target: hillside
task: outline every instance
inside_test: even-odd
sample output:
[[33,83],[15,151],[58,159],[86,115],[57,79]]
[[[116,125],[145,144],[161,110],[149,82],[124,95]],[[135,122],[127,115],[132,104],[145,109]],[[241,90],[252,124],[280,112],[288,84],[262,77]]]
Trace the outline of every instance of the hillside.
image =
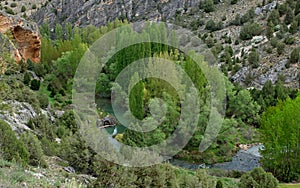
[[[176,187],[243,188],[250,187],[275,188],[290,183],[297,186],[300,181],[300,123],[300,0],[144,0],[42,0],[1,0],[0,5],[0,174],[0,187]],[[142,24],[131,24],[139,21],[147,21]],[[214,59],[206,64],[207,57]]]
[[[198,0],[172,1],[157,1],[150,0],[145,2],[129,0],[120,2],[116,1],[102,1],[98,0],[84,1],[77,0],[70,3],[56,0],[50,2],[44,7],[38,10],[31,18],[39,24],[48,23],[54,32],[56,23],[60,23],[64,25],[71,22],[73,26],[83,27],[89,25],[101,26],[116,19],[127,19],[132,22],[140,20],[165,21],[177,24],[193,30],[201,36],[212,48],[216,56],[220,58],[220,65],[225,74],[228,74],[234,82],[237,82],[247,87],[255,87],[261,89],[267,80],[271,80],[275,84],[280,78],[288,87],[299,88],[299,64],[294,64],[290,66],[286,66],[288,60],[293,49],[299,48],[299,32],[290,33],[287,29],[283,28],[279,31],[274,32],[273,35],[280,35],[280,39],[275,42],[285,43],[284,48],[284,53],[278,54],[274,45],[267,36],[267,20],[274,8],[283,4],[283,1],[275,1],[262,6],[262,0],[240,1],[233,5],[230,1],[220,2],[214,6],[214,11],[206,13],[203,8],[203,2]],[[249,23],[251,20],[260,25],[259,32],[247,39],[240,40],[240,33],[243,27],[244,23],[237,23],[241,21]],[[253,67],[247,58],[252,48],[258,49],[259,57],[259,61],[257,66]],[[226,46],[230,46],[234,52],[230,54],[233,62],[224,62],[222,55],[227,56],[223,50]],[[283,13],[279,19],[284,21],[286,15]],[[290,28],[292,23],[287,23],[284,27]],[[236,58],[239,58],[239,63],[235,65]],[[210,24],[215,24],[215,26],[207,26]],[[207,38],[207,32],[211,37]]]

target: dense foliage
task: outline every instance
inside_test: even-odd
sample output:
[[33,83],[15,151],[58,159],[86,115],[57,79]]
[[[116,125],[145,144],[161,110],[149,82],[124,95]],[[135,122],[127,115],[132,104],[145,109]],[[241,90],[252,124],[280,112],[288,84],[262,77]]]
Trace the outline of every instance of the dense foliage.
[[260,131],[261,135],[260,139],[263,144],[264,142],[264,149],[261,151],[264,157],[262,161],[263,165],[266,169],[274,174],[274,176],[283,181],[289,182],[298,178],[300,173],[299,171],[300,167],[299,149],[300,139],[300,129],[299,125],[300,119],[299,113],[300,105],[300,97],[298,96],[295,100],[288,99],[284,102],[280,102],[276,107],[271,107],[264,113],[262,118]]

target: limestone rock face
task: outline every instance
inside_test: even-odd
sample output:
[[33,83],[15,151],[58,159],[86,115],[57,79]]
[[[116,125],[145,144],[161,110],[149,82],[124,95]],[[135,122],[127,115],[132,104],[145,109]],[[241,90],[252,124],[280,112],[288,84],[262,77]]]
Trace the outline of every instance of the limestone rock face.
[[14,56],[17,62],[22,59],[26,61],[26,60],[30,59],[31,61],[36,63],[40,62],[40,54],[41,42],[38,28],[37,24],[29,22],[19,17],[10,15],[0,11],[0,33],[2,34],[2,38],[6,37],[10,42],[10,47],[6,46],[1,46],[1,48],[11,48],[11,44],[14,48],[9,50]]
[[173,20],[177,10],[181,12],[182,10],[199,6],[200,0],[126,0],[75,0],[69,1],[57,0],[53,0],[32,15],[32,19],[36,21],[39,24],[48,23],[53,28],[57,22],[58,23],[64,24],[69,22],[76,26],[81,26],[92,25],[99,26],[104,25],[108,22],[114,21],[117,18],[126,18],[130,21],[135,21],[147,19],[152,21]]
[[27,125],[27,124],[29,121],[31,119],[36,117],[38,113],[36,112],[30,104],[24,102],[12,101],[3,101],[1,105],[5,105],[8,107],[7,110],[0,110],[0,119],[1,119],[7,122],[12,128],[15,132],[20,133],[25,130],[30,130],[30,129]]

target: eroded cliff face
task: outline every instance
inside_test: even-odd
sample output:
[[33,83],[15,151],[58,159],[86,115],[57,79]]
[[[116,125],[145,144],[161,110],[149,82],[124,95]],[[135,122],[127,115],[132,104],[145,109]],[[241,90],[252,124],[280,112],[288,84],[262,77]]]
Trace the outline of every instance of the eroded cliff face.
[[130,21],[135,21],[147,19],[155,21],[168,20],[173,20],[177,10],[187,9],[199,6],[200,0],[74,0],[70,1],[56,0],[52,0],[47,6],[42,8],[31,17],[39,24],[48,23],[53,28],[57,22],[64,24],[69,22],[77,26],[93,25],[98,26],[104,25],[108,22],[114,21],[117,18],[126,18]]
[[[10,15],[0,11],[0,33],[6,36],[11,43],[14,48],[9,50],[14,56],[17,62],[21,61],[22,59],[26,61],[29,59],[33,62],[37,63],[40,62],[40,54],[41,42],[39,33],[38,26],[34,23],[29,22],[19,17]],[[2,48],[6,48],[8,46],[1,46]]]

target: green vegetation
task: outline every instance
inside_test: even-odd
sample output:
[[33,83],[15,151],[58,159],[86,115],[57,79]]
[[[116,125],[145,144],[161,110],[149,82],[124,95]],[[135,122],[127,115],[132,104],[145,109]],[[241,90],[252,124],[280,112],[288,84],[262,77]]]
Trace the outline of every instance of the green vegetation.
[[240,180],[239,187],[242,188],[247,188],[251,187],[264,188],[268,187],[269,188],[277,188],[278,184],[278,180],[270,173],[265,172],[262,168],[256,168],[256,169],[243,175],[242,176]]
[[[117,165],[105,160],[90,147],[80,134],[73,110],[72,97],[73,78],[81,58],[90,46],[98,39],[115,28],[127,25],[128,29],[116,36],[131,41],[137,41],[139,37],[147,38],[153,37],[163,43],[172,37],[175,46],[185,41],[181,38],[179,42],[174,31],[169,37],[164,24],[146,24],[147,32],[136,33],[129,27],[124,15],[113,22],[101,27],[89,26],[83,28],[73,27],[71,23],[51,25],[44,24],[40,29],[42,43],[41,50],[41,62],[37,64],[30,61],[15,63],[9,53],[1,51],[0,64],[0,113],[13,113],[15,108],[1,101],[15,101],[29,103],[34,109],[36,114],[26,125],[31,129],[14,132],[6,122],[0,120],[0,184],[9,187],[20,186],[22,182],[29,182],[28,187],[43,187],[51,186],[42,181],[37,183],[33,181],[31,176],[26,176],[25,170],[39,169],[52,171],[52,167],[49,158],[59,157],[64,167],[71,166],[77,171],[72,175],[84,174],[98,178],[93,182],[89,182],[89,186],[102,187],[200,187],[260,187],[276,188],[279,180],[285,182],[298,181],[300,176],[299,145],[299,105],[300,99],[299,90],[284,86],[286,79],[279,73],[277,82],[267,81],[261,89],[244,88],[254,80],[251,73],[257,71],[263,73],[274,66],[273,61],[289,59],[286,68],[298,67],[300,55],[297,41],[300,22],[300,2],[288,1],[277,6],[272,12],[256,15],[253,8],[231,17],[222,13],[222,18],[213,17],[221,3],[217,0],[205,0],[200,3],[200,7],[195,7],[191,10],[184,7],[182,11],[177,11],[174,19],[184,26],[192,29],[205,43],[218,60],[226,82],[226,104],[225,115],[221,130],[212,144],[205,152],[199,152],[199,145],[203,139],[210,111],[210,86],[202,71],[190,57],[194,53],[186,54],[174,48],[158,43],[143,43],[130,46],[114,54],[104,67],[99,75],[95,89],[97,97],[112,97],[118,102],[121,108],[127,105],[131,108],[123,114],[131,113],[142,122],[134,123],[135,128],[151,127],[159,122],[159,126],[153,131],[142,133],[128,129],[114,137],[121,143],[132,146],[149,146],[160,143],[173,134],[181,115],[182,105],[176,90],[168,82],[154,78],[141,79],[141,75],[135,71],[130,74],[129,89],[113,83],[122,70],[136,60],[151,57],[166,59],[172,61],[186,72],[196,87],[195,91],[183,81],[178,83],[182,93],[193,96],[198,92],[201,110],[195,133],[182,151],[177,154],[175,158],[192,162],[209,164],[230,161],[239,149],[237,145],[260,142],[264,144],[262,164],[264,169],[259,168],[247,173],[212,169],[190,171],[167,164],[162,164],[144,168],[130,168]],[[243,87],[231,82],[227,79],[246,66],[252,71],[246,78]],[[111,95],[112,88],[118,91],[127,90],[132,88],[127,102]],[[82,186],[73,180],[68,183],[57,181],[54,186]],[[174,80],[183,80],[181,76],[176,76],[174,68],[169,68],[167,73]],[[134,159],[139,157],[122,149],[126,159]],[[263,42],[253,42],[252,38],[259,35],[266,36],[269,40],[263,38]],[[219,31],[228,26],[239,31],[235,33]],[[104,117],[107,113],[98,107],[99,117]],[[12,32],[7,32],[4,36],[9,39],[13,38]],[[230,0],[226,5],[241,3],[236,0]],[[6,7],[6,12],[14,14],[13,10]],[[72,173],[65,173],[64,178],[71,177]],[[26,12],[26,6],[21,6],[21,12]],[[193,119],[192,114],[183,121]],[[8,168],[9,175],[1,168]],[[194,19],[185,19],[187,14]],[[150,62],[143,65],[151,68]],[[278,185],[281,187],[293,187],[287,185]],[[36,9],[37,5],[32,5],[32,9]],[[161,71],[164,67],[155,67]],[[10,7],[15,7],[12,2]]]
[[299,126],[300,118],[299,114],[300,104],[300,97],[298,96],[295,100],[288,99],[284,102],[280,102],[276,107],[271,107],[264,113],[262,118],[260,131],[261,135],[260,139],[264,144],[264,149],[262,150],[262,154],[264,157],[262,161],[264,167],[274,174],[275,177],[282,181],[289,182],[293,180],[297,180],[299,176],[300,163],[298,155],[300,151],[298,146],[300,141],[299,138],[300,130]]
[[240,37],[242,40],[246,40],[250,39],[254,36],[258,35],[262,32],[262,28],[261,27],[258,23],[254,22],[255,23],[247,23],[243,26],[241,31],[240,33]]
[[29,160],[29,154],[23,142],[19,141],[9,125],[1,119],[0,124],[0,140],[1,150],[0,148],[1,157],[5,159],[5,160],[12,161],[14,160],[20,163],[20,164],[27,165]]

